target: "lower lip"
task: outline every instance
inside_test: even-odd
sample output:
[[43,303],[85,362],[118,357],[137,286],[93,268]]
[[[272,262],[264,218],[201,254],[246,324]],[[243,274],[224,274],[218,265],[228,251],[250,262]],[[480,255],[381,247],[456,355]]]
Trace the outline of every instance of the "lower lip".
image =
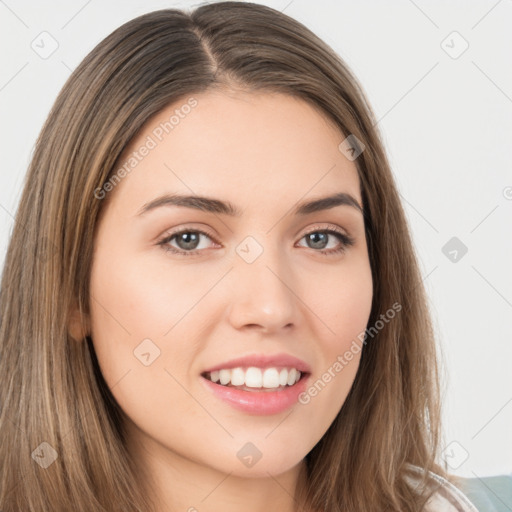
[[207,388],[211,391],[218,397],[232,406],[237,409],[247,413],[262,415],[270,415],[279,413],[288,409],[298,402],[298,396],[306,389],[306,382],[309,376],[309,373],[293,385],[277,391],[245,391],[234,387],[217,384],[202,376],[201,379]]

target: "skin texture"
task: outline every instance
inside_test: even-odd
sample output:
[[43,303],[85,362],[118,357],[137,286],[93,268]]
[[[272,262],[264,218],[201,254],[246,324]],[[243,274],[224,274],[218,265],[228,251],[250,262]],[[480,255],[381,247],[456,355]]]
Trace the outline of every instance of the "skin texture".
[[[113,189],[97,231],[91,278],[91,317],[87,319],[101,370],[117,401],[128,417],[129,444],[157,488],[158,510],[237,511],[295,510],[294,494],[304,457],[320,439],[339,412],[357,372],[360,353],[306,405],[298,403],[282,413],[270,415],[248,414],[234,409],[207,390],[199,375],[209,367],[243,355],[288,353],[306,361],[313,368],[309,383],[315,382],[367,327],[372,298],[372,282],[362,213],[347,204],[301,217],[291,213],[298,202],[346,191],[362,205],[356,166],[337,147],[345,137],[325,116],[303,101],[280,94],[219,90],[196,95],[197,105],[159,142],[151,133],[187,100],[171,105],[148,122],[124,153],[126,158],[151,136],[159,143]],[[239,218],[177,206],[165,206],[137,215],[141,207],[165,193],[202,195],[231,202],[243,213]],[[208,230],[212,238],[202,235],[194,256],[169,253],[159,241],[183,228]],[[319,251],[337,248],[343,242],[335,235],[329,235],[327,246],[315,245],[305,236],[309,231],[320,232],[335,225],[354,239],[354,244],[339,254],[324,255]],[[264,251],[250,264],[235,251],[248,235],[256,239]],[[263,454],[255,465],[246,468],[236,454],[249,441]],[[144,339],[150,339],[149,350],[152,358],[159,347],[159,357],[146,367],[133,353]],[[187,251],[184,238],[177,236],[165,246]]]

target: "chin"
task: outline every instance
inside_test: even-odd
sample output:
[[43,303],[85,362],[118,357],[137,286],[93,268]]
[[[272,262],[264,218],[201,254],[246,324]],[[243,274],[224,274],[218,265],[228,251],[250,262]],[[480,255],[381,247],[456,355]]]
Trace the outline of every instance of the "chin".
[[268,478],[270,475],[275,476],[280,475],[296,468],[303,460],[306,454],[294,452],[283,452],[271,447],[257,449],[252,443],[248,442],[243,444],[241,448],[238,448],[234,458],[232,457],[225,459],[221,465],[216,464],[218,470],[235,477],[246,478]]

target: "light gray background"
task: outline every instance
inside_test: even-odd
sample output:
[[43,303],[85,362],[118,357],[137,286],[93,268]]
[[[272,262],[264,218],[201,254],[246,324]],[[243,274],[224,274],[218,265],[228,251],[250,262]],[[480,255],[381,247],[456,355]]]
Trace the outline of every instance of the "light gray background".
[[[446,359],[445,456],[453,473],[471,477],[512,472],[512,276],[512,165],[512,0],[466,1],[342,1],[270,0],[262,2],[301,21],[334,48],[347,62],[361,82],[374,109],[409,218],[433,312],[439,341]],[[0,68],[1,169],[0,174],[0,261],[2,265],[25,173],[36,137],[63,83],[85,55],[102,39],[121,24],[145,12],[168,7],[191,8],[200,2],[145,1],[28,1],[0,0],[1,63]],[[441,250],[455,236],[468,248],[464,256],[457,246]],[[48,57],[53,44],[59,47]]]

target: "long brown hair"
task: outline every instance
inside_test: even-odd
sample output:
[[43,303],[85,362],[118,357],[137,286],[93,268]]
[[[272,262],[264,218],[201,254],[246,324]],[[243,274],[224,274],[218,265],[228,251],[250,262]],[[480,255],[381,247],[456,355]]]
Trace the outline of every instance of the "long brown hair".
[[148,13],[121,26],[94,48],[74,71],[59,94],[38,139],[26,179],[6,257],[0,294],[0,507],[3,512],[52,510],[56,512],[153,511],[148,491],[142,488],[135,463],[126,447],[122,415],[99,371],[92,344],[73,339],[68,331],[69,313],[75,304],[84,315],[89,313],[89,281],[95,232],[105,200],[98,200],[97,193],[113,175],[120,155],[144,124],[165,106],[213,88],[232,87],[289,94],[308,102],[337,124],[343,137],[353,135],[366,146],[356,161],[365,213],[365,226],[374,285],[372,310],[368,325],[373,327],[392,304],[399,303],[403,309],[364,345],[359,369],[349,396],[328,431],[306,457],[307,483],[296,498],[302,510],[345,511],[419,511],[430,492],[427,487],[412,488],[405,480],[410,464],[449,477],[437,460],[440,437],[439,372],[434,338],[425,293],[404,214],[373,114],[360,85],[337,54],[302,24],[276,10],[257,4],[230,1],[204,5],[191,12],[169,9]]

